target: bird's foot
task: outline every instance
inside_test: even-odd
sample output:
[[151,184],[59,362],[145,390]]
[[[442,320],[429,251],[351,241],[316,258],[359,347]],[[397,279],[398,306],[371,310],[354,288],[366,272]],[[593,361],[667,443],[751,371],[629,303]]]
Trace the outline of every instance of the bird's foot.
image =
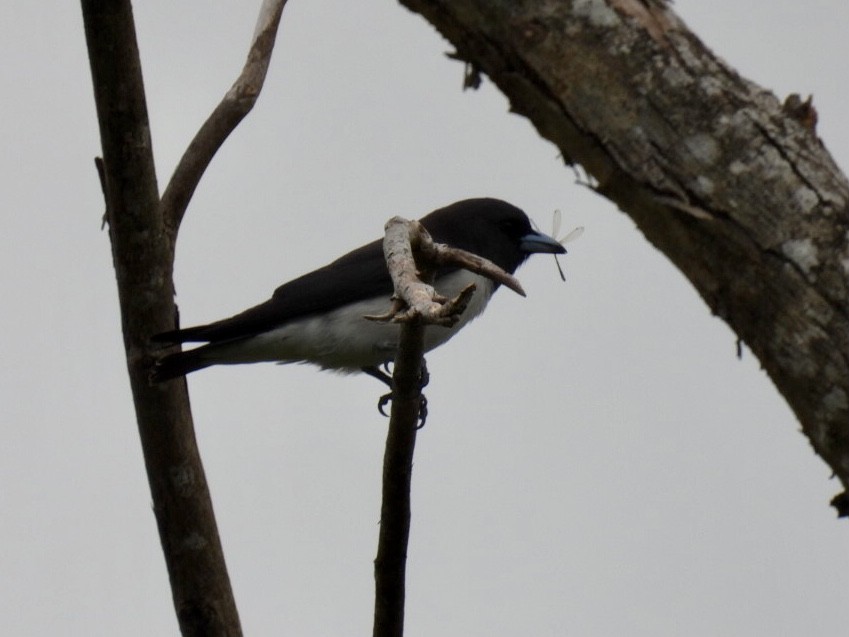
[[[385,418],[390,416],[384,409],[394,397],[394,389],[392,377],[389,373],[389,363],[384,363],[382,371],[379,367],[363,367],[362,371],[386,384],[392,391],[381,396],[378,401],[378,410]],[[421,429],[425,424],[428,413],[428,402],[426,397],[422,392],[419,399],[419,408],[417,429]],[[422,389],[429,384],[429,374],[425,360],[423,360],[419,378],[419,387]]]

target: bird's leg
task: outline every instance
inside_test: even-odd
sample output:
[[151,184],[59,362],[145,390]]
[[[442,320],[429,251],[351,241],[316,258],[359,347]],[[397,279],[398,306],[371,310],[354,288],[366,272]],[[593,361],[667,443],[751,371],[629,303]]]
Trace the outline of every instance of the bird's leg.
[[[360,368],[363,372],[379,380],[388,386],[392,391],[380,397],[378,403],[378,411],[385,417],[389,417],[384,408],[393,399],[394,387],[392,377],[388,372],[389,362],[383,364],[383,371],[377,366],[371,366]],[[421,393],[420,400],[417,430],[424,426],[428,413],[426,396]],[[422,358],[422,367],[420,371],[419,382],[420,390],[429,384],[429,373],[427,369],[426,360]]]
[[377,366],[372,366],[362,367],[361,371],[379,380],[392,389],[392,378],[388,371],[388,363],[384,363],[383,368],[387,371],[383,371]]
[[430,379],[429,372],[427,366],[426,359],[422,357],[422,364],[420,372],[420,384],[419,386],[421,390],[428,385]]
[[[388,372],[389,362],[383,363],[383,371],[377,366],[369,366],[361,368],[363,372],[381,381],[394,391],[392,376]],[[388,393],[380,396],[378,403],[378,411],[385,417],[389,416],[384,409],[392,397],[392,390]]]

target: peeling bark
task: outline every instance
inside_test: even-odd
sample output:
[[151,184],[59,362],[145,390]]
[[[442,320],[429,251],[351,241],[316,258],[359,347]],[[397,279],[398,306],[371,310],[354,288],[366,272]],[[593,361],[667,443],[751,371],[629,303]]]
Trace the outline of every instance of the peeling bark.
[[[816,452],[828,463],[845,488],[849,487],[849,184],[816,134],[814,108],[792,95],[784,104],[770,92],[741,77],[703,45],[663,1],[633,0],[401,0],[402,4],[424,15],[456,48],[454,56],[489,76],[510,100],[512,110],[527,117],[543,137],[558,145],[567,165],[581,164],[594,181],[594,187],[633,219],[649,241],[674,263],[696,288],[713,313],[722,318],[751,349],[795,413]],[[841,516],[848,513],[843,494],[833,501]]]

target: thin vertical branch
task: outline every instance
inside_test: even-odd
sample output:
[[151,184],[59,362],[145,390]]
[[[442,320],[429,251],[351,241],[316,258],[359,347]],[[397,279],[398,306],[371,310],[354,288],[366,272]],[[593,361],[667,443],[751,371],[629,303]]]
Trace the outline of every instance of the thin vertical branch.
[[426,229],[418,222],[393,216],[385,225],[384,253],[394,289],[393,307],[386,314],[366,317],[371,320],[401,323],[399,347],[393,372],[392,407],[384,459],[381,516],[377,555],[375,561],[375,589],[374,637],[402,637],[404,628],[406,562],[411,518],[411,479],[417,428],[423,418],[421,389],[424,366],[424,332],[427,325],[453,325],[465,309],[475,289],[474,285],[468,286],[453,299],[442,298],[432,286],[425,283],[441,264],[465,268],[504,284],[524,296],[518,281],[493,263],[466,251],[434,243]]
[[413,460],[421,396],[421,373],[423,362],[424,325],[418,321],[402,325],[398,354],[393,372],[393,398],[384,459],[381,515],[377,555],[375,561],[375,607],[373,637],[399,637],[403,636],[404,620],[406,564],[411,515],[410,498]]

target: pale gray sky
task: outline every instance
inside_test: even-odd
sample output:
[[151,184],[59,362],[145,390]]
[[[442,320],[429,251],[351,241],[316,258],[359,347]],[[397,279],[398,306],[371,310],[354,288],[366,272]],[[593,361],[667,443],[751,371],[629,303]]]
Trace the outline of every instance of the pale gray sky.
[[[837,522],[827,502],[840,488],[800,434],[798,424],[751,354],[735,359],[735,335],[711,314],[689,285],[614,206],[577,185],[551,145],[539,139],[488,81],[478,92],[461,92],[462,66],[443,57],[450,48],[425,21],[390,1],[290,0],[265,90],[257,107],[216,157],[188,212],[178,247],[177,286],[184,325],[216,319],[265,299],[275,286],[373,238],[392,214],[415,217],[462,197],[495,195],[522,207],[547,230],[555,207],[563,210],[565,227],[587,228],[563,261],[568,281],[561,284],[553,261],[538,256],[519,271],[528,299],[500,290],[486,315],[447,346],[431,354],[430,420],[418,439],[408,577],[407,635],[752,636],[796,635],[838,637],[849,623],[849,551],[846,522]],[[7,3],[0,7],[2,104],[2,294],[5,301],[0,410],[0,622],[6,635],[177,635],[177,630],[141,457],[125,370],[107,233],[99,231],[103,203],[92,159],[100,150],[80,13],[76,2]],[[199,439],[246,635],[369,635],[385,422],[373,408],[382,388],[370,378],[336,376],[305,367],[264,366],[203,370],[189,381]],[[678,0],[675,6],[692,28],[742,74],[779,94],[814,93],[823,138],[842,166],[849,165],[846,2],[750,2]],[[230,0],[147,1],[135,7],[161,186],[183,149],[241,67],[259,3]],[[506,336],[518,324],[526,334],[520,341]]]

